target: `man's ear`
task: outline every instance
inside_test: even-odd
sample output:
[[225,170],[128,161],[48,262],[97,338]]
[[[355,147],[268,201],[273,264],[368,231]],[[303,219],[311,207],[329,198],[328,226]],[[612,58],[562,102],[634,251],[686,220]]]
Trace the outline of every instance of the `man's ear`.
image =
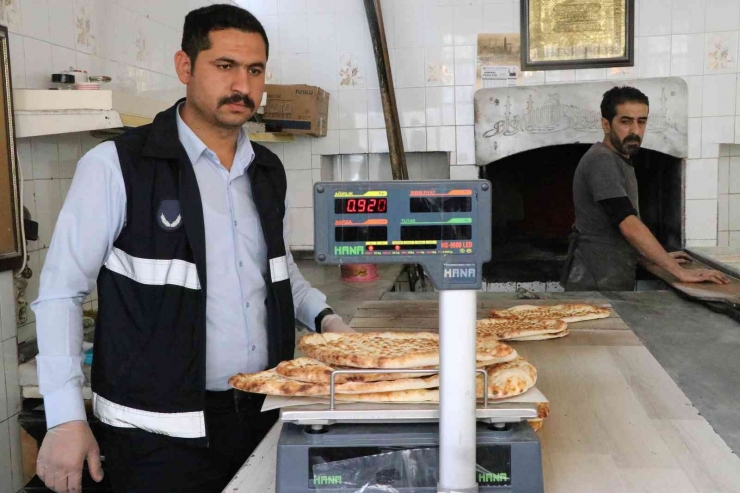
[[183,84],[188,84],[192,76],[192,72],[193,68],[190,58],[184,51],[180,50],[175,55],[174,59],[175,65],[175,69],[179,79]]
[[611,130],[611,125],[609,121],[605,118],[602,117],[601,122],[602,128],[604,132],[605,135],[609,134]]

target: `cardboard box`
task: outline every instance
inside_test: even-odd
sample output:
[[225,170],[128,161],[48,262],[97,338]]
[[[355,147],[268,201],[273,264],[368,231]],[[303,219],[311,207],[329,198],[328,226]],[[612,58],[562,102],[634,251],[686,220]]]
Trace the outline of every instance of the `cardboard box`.
[[277,131],[294,134],[319,137],[326,136],[328,123],[329,93],[318,87],[306,85],[277,85],[269,84],[264,87],[267,94],[267,102],[264,113],[263,121],[270,127],[276,127]]

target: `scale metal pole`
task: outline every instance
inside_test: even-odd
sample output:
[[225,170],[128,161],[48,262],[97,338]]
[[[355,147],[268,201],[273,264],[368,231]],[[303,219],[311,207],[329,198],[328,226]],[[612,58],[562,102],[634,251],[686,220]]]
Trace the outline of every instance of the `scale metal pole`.
[[438,488],[438,493],[476,493],[478,489],[476,477],[476,332],[477,290],[443,290],[439,292],[440,379],[439,468],[440,472]]

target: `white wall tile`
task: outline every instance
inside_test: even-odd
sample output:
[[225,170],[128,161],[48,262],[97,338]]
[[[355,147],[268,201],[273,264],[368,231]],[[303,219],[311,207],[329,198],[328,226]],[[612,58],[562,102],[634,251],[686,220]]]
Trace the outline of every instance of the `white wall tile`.
[[337,14],[342,15],[364,15],[365,12],[363,0],[343,0],[339,1],[335,1],[335,7]]
[[740,194],[731,194],[729,197],[729,231],[735,231],[740,230]]
[[736,143],[740,143],[740,117],[736,117],[735,120],[736,127],[735,132],[735,138],[734,142]]
[[673,0],[672,9],[672,33],[696,33],[704,31],[705,13],[705,0]]
[[730,157],[720,157],[718,163],[719,161],[718,170],[718,194],[725,194],[729,193],[730,167]]
[[702,138],[703,144],[715,144],[732,143],[736,140],[734,139],[735,131],[735,117],[706,117],[702,119]]
[[719,145],[714,143],[708,144],[702,144],[702,153],[701,158],[719,158]]
[[523,79],[524,79],[523,83],[525,86],[530,85],[544,85],[546,81],[545,82],[545,77],[546,71],[523,71]]
[[35,180],[36,192],[37,220],[39,224],[39,248],[44,248],[49,246],[58,215],[61,208],[61,200],[60,189],[58,180]]
[[[423,180],[443,179],[449,179],[449,155],[445,152],[428,152],[422,154]],[[454,126],[453,129],[452,127],[454,136]]]
[[483,4],[482,32],[487,33],[512,33],[519,32],[520,28],[518,23],[519,17],[519,4],[514,2],[505,2],[503,3]]
[[389,147],[387,135],[387,130],[383,128],[383,129],[368,129],[369,149],[370,153],[389,153]]
[[450,166],[450,180],[474,180],[479,178],[479,167],[474,165],[460,165],[456,166]]
[[368,90],[367,93],[368,117],[368,128],[385,128],[385,123],[384,112],[380,92],[379,90]]
[[688,92],[688,110],[690,118],[699,117],[703,116],[702,115],[703,82],[704,78],[703,76],[688,76],[682,78],[687,82]]
[[339,154],[340,147],[339,146],[339,131],[329,129],[325,137],[316,138],[311,140],[312,148],[312,154],[329,155]]
[[737,90],[737,78],[736,74],[724,74],[720,75],[704,75],[702,105],[703,109],[702,116],[727,116],[735,114],[735,101]]
[[341,181],[367,181],[369,178],[369,169],[368,156],[365,154],[356,154],[352,155],[341,155]]
[[46,179],[59,178],[58,151],[57,137],[54,135],[49,136],[35,137],[31,139],[32,154],[33,160],[33,173],[34,179]]
[[688,153],[688,158],[701,158],[702,152],[702,118],[689,118],[688,131],[689,146]]
[[325,14],[308,14],[307,19],[307,23],[310,35],[308,36],[309,50],[312,53],[334,53],[337,48],[337,39],[334,13]]
[[729,193],[740,193],[740,157],[732,156],[734,157],[730,157],[729,168]]
[[339,105],[339,121],[340,129],[352,129],[367,128],[368,124],[367,92],[364,90],[348,90],[346,91],[339,91],[338,97]]
[[729,246],[733,247],[740,246],[740,231],[730,231],[729,234]]
[[353,52],[359,54],[364,53],[366,45],[370,44],[369,30],[365,16],[353,16],[341,17],[337,15],[335,22],[337,49],[346,52]]
[[725,157],[730,157],[730,149],[732,145],[730,144],[726,144],[728,145],[722,145],[720,146],[719,155],[720,158]]
[[735,112],[736,115],[740,115],[740,82],[739,80],[736,95],[735,101],[736,105]]
[[13,487],[12,491],[21,491],[24,485],[23,476],[23,468],[20,426],[19,419],[19,414],[10,418],[8,422],[10,443],[11,459],[11,468],[13,480]]
[[21,6],[23,29],[23,35],[29,37],[44,41],[49,41],[50,33],[49,10],[47,0],[20,0]]
[[718,159],[701,159],[699,160],[688,160],[686,168],[686,199],[716,199],[718,191]]
[[597,69],[580,69],[576,70],[576,81],[598,81],[606,79],[606,68],[599,68]]
[[280,54],[280,84],[302,84],[306,82],[306,74],[311,74],[311,57],[303,53],[288,53],[284,52]]
[[483,24],[483,9],[481,4],[475,3],[472,5],[461,5],[455,6],[454,19],[454,41],[455,45],[469,45],[477,43],[477,34],[481,31]]
[[729,32],[705,33],[705,74],[730,73],[736,73],[738,65],[737,63],[738,47],[738,31]]
[[24,43],[26,78],[26,87],[30,89],[47,89],[50,84],[50,76],[52,68],[51,47],[49,43],[30,38],[25,38]]
[[63,204],[71,187],[72,179],[61,179],[59,180],[60,184],[60,196],[62,204]]
[[429,47],[425,48],[425,82],[427,86],[453,86],[455,83],[454,76],[455,64],[454,47]]
[[718,231],[729,231],[729,194],[722,194],[718,196]]
[[280,49],[281,53],[308,53],[308,41],[309,33],[306,13],[298,14],[284,15],[279,17]]
[[420,87],[425,87],[424,48],[402,48],[394,50],[391,56],[392,60],[393,80],[396,88]]
[[446,127],[427,127],[427,151],[443,151],[454,152],[456,145],[456,126],[448,126]]
[[12,416],[18,414],[21,410],[21,395],[18,372],[18,346],[17,339],[13,338],[2,342],[3,349],[3,353],[5,377],[5,383],[7,395],[7,408],[8,416]]
[[396,99],[401,127],[416,127],[425,126],[426,120],[426,105],[425,101],[426,95],[426,89],[422,88],[400,88],[395,91],[396,95]]
[[650,0],[639,2],[639,12],[640,18],[639,37],[670,34],[672,27],[672,4],[671,0]]
[[389,156],[388,154],[371,154],[368,156],[369,160],[369,180],[374,181],[379,181],[392,180],[392,171]]
[[686,234],[687,240],[716,239],[717,235],[717,200],[686,200]]
[[456,139],[457,141],[457,165],[466,165],[475,164],[475,151],[474,126],[458,126]]
[[639,69],[641,78],[664,77],[670,75],[671,53],[671,36],[650,36],[648,37],[640,38],[639,49]]
[[474,124],[474,97],[476,89],[475,86],[457,86],[455,89],[456,125],[470,125]]
[[13,89],[21,89],[26,88],[25,55],[24,50],[24,39],[22,36],[11,33],[9,33],[8,42],[11,69],[12,83]]
[[333,14],[335,9],[335,4],[334,0],[306,0],[306,11],[309,13],[316,13],[325,14],[329,13]]
[[52,0],[48,2],[50,27],[50,42],[54,44],[73,49],[75,48],[75,40],[74,17],[73,0]]
[[456,117],[455,113],[456,109],[456,102],[455,93],[457,88],[447,87],[428,87],[426,90],[426,126],[433,126],[454,125]]
[[705,58],[704,33],[697,34],[684,34],[672,36],[671,62],[671,75],[677,76],[694,75],[702,75],[704,72]]
[[65,179],[73,178],[77,164],[82,155],[80,135],[76,133],[70,134],[61,134],[57,136],[58,148],[59,174],[60,178]]
[[456,84],[461,86],[468,85],[474,85],[476,82],[476,46],[455,46],[455,78]]
[[249,6],[249,10],[254,14],[259,17],[262,15],[276,15],[278,12],[278,0],[250,0]]
[[314,242],[314,235],[313,208],[292,208],[289,210],[291,229],[291,246],[313,246]]
[[16,308],[15,299],[14,276],[13,271],[5,271],[0,273],[0,341],[7,340],[16,336],[17,331],[16,322]]
[[52,45],[52,69],[53,73],[61,73],[62,71],[66,71],[77,66],[77,53],[72,49],[67,48],[55,45]]
[[730,246],[730,240],[729,242],[730,233],[727,231],[719,231],[718,234],[717,246],[721,247],[725,247]]
[[306,137],[296,136],[294,142],[286,143],[284,149],[284,154],[283,163],[286,170],[296,170],[311,169],[311,142],[312,138]]
[[569,82],[574,82],[576,79],[576,70],[553,70],[546,72],[546,84],[553,84]]
[[402,128],[401,130],[403,143],[405,152],[424,152],[427,150],[426,137],[426,132],[425,128]]
[[441,6],[436,4],[427,4],[424,11],[425,35],[425,46],[452,46],[454,43],[454,6]]
[[423,47],[425,41],[424,16],[424,4],[423,0],[405,0],[400,2],[396,1],[394,14],[395,30],[395,37],[394,42],[396,48],[404,48]]
[[712,239],[710,240],[686,240],[686,247],[713,247],[717,246],[717,240]]
[[287,180],[288,185],[287,198],[288,205],[292,208],[305,207],[313,207],[312,184],[312,174],[310,169],[307,170],[286,170]]
[[368,142],[368,133],[367,129],[360,129],[356,130],[339,130],[339,137],[340,153],[343,154],[367,153],[369,149]]
[[0,422],[0,491],[7,492],[13,491],[12,472],[11,463],[9,425],[8,420]]
[[278,0],[278,13],[279,15],[303,13],[306,12],[306,0]]
[[739,26],[740,18],[740,2],[737,0],[705,0],[705,32],[737,30]]

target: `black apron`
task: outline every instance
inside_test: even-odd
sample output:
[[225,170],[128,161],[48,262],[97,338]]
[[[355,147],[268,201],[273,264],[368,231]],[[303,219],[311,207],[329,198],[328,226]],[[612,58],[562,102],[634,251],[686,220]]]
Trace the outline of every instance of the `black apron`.
[[631,291],[635,290],[637,261],[638,255],[635,249],[624,240],[604,236],[586,235],[581,234],[575,228],[569,238],[569,249],[567,259],[561,275],[561,284],[566,291]]

